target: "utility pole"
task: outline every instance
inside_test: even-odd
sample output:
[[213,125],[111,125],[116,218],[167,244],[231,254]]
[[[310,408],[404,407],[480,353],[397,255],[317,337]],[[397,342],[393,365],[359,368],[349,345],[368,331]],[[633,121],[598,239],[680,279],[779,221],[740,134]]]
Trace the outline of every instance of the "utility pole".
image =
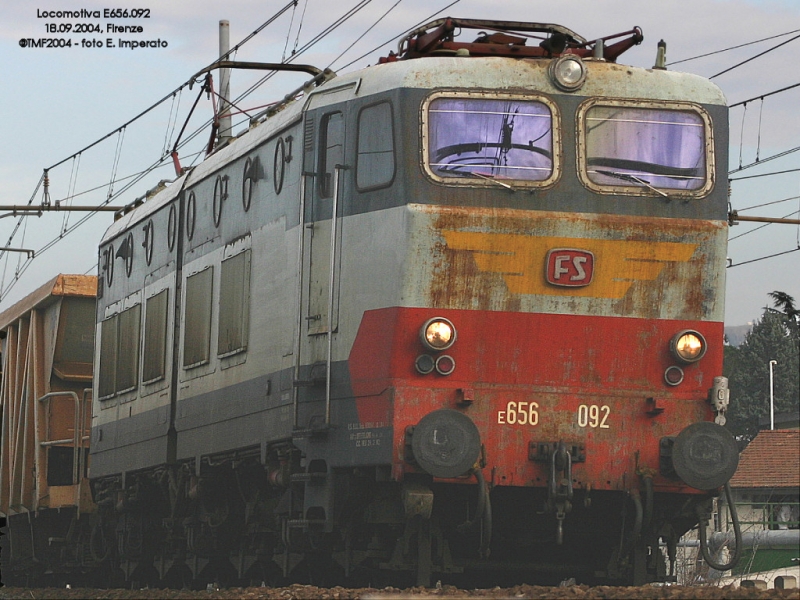
[[773,367],[777,364],[776,360],[769,360],[770,384],[770,430],[775,430],[774,419],[774,386]]

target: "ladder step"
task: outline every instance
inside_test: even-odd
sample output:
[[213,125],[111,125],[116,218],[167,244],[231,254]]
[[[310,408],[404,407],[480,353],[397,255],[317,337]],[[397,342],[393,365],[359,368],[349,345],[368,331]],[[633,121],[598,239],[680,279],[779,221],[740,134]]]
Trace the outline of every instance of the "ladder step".
[[296,473],[292,474],[290,478],[292,482],[314,482],[321,483],[327,481],[328,477],[328,472],[304,472],[302,473]]
[[322,437],[327,436],[331,428],[330,426],[323,426],[323,427],[303,429],[295,429],[292,434],[293,438],[303,438]]
[[287,524],[289,528],[301,528],[305,529],[311,526],[322,526],[326,523],[324,519],[294,519],[288,521]]

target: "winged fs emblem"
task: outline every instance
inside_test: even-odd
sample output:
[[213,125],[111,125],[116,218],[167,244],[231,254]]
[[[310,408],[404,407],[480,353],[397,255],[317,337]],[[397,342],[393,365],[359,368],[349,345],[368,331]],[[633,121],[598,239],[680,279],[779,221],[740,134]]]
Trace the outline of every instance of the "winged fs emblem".
[[501,275],[511,294],[561,295],[569,289],[570,295],[615,299],[622,298],[636,281],[654,281],[669,262],[688,262],[699,244],[688,243],[551,237],[449,230],[442,230],[448,249],[471,251],[478,269],[482,271]]

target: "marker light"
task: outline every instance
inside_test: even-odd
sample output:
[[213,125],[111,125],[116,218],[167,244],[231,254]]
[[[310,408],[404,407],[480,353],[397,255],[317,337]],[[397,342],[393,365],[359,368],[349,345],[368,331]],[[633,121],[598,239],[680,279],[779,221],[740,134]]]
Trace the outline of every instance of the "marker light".
[[455,361],[451,356],[447,355],[440,355],[435,362],[435,367],[437,372],[442,375],[450,375],[454,371],[455,367]]
[[685,363],[692,363],[698,361],[704,356],[707,346],[705,339],[698,331],[687,330],[678,333],[670,342],[670,348],[675,357],[679,360]]
[[435,362],[433,358],[429,355],[425,354],[420,354],[417,358],[415,362],[415,367],[417,371],[421,374],[425,375],[430,373],[434,371],[435,366]]
[[429,320],[424,324],[420,332],[420,337],[423,344],[432,351],[441,351],[451,347],[456,340],[456,331],[452,323],[445,318],[437,317]]
[[665,381],[668,385],[675,386],[679,385],[683,381],[684,377],[684,371],[679,367],[674,365],[669,367],[665,370],[664,377]]
[[549,73],[554,85],[559,89],[563,91],[571,92],[579,90],[584,84],[586,77],[586,69],[584,64],[580,58],[576,55],[566,54],[550,62]]

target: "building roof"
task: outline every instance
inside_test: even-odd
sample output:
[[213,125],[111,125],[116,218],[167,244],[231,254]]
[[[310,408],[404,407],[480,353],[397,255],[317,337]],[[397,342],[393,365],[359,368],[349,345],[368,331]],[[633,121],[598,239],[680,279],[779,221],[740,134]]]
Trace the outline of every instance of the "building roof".
[[759,433],[741,454],[738,468],[730,482],[731,488],[800,488],[800,430],[766,430]]

